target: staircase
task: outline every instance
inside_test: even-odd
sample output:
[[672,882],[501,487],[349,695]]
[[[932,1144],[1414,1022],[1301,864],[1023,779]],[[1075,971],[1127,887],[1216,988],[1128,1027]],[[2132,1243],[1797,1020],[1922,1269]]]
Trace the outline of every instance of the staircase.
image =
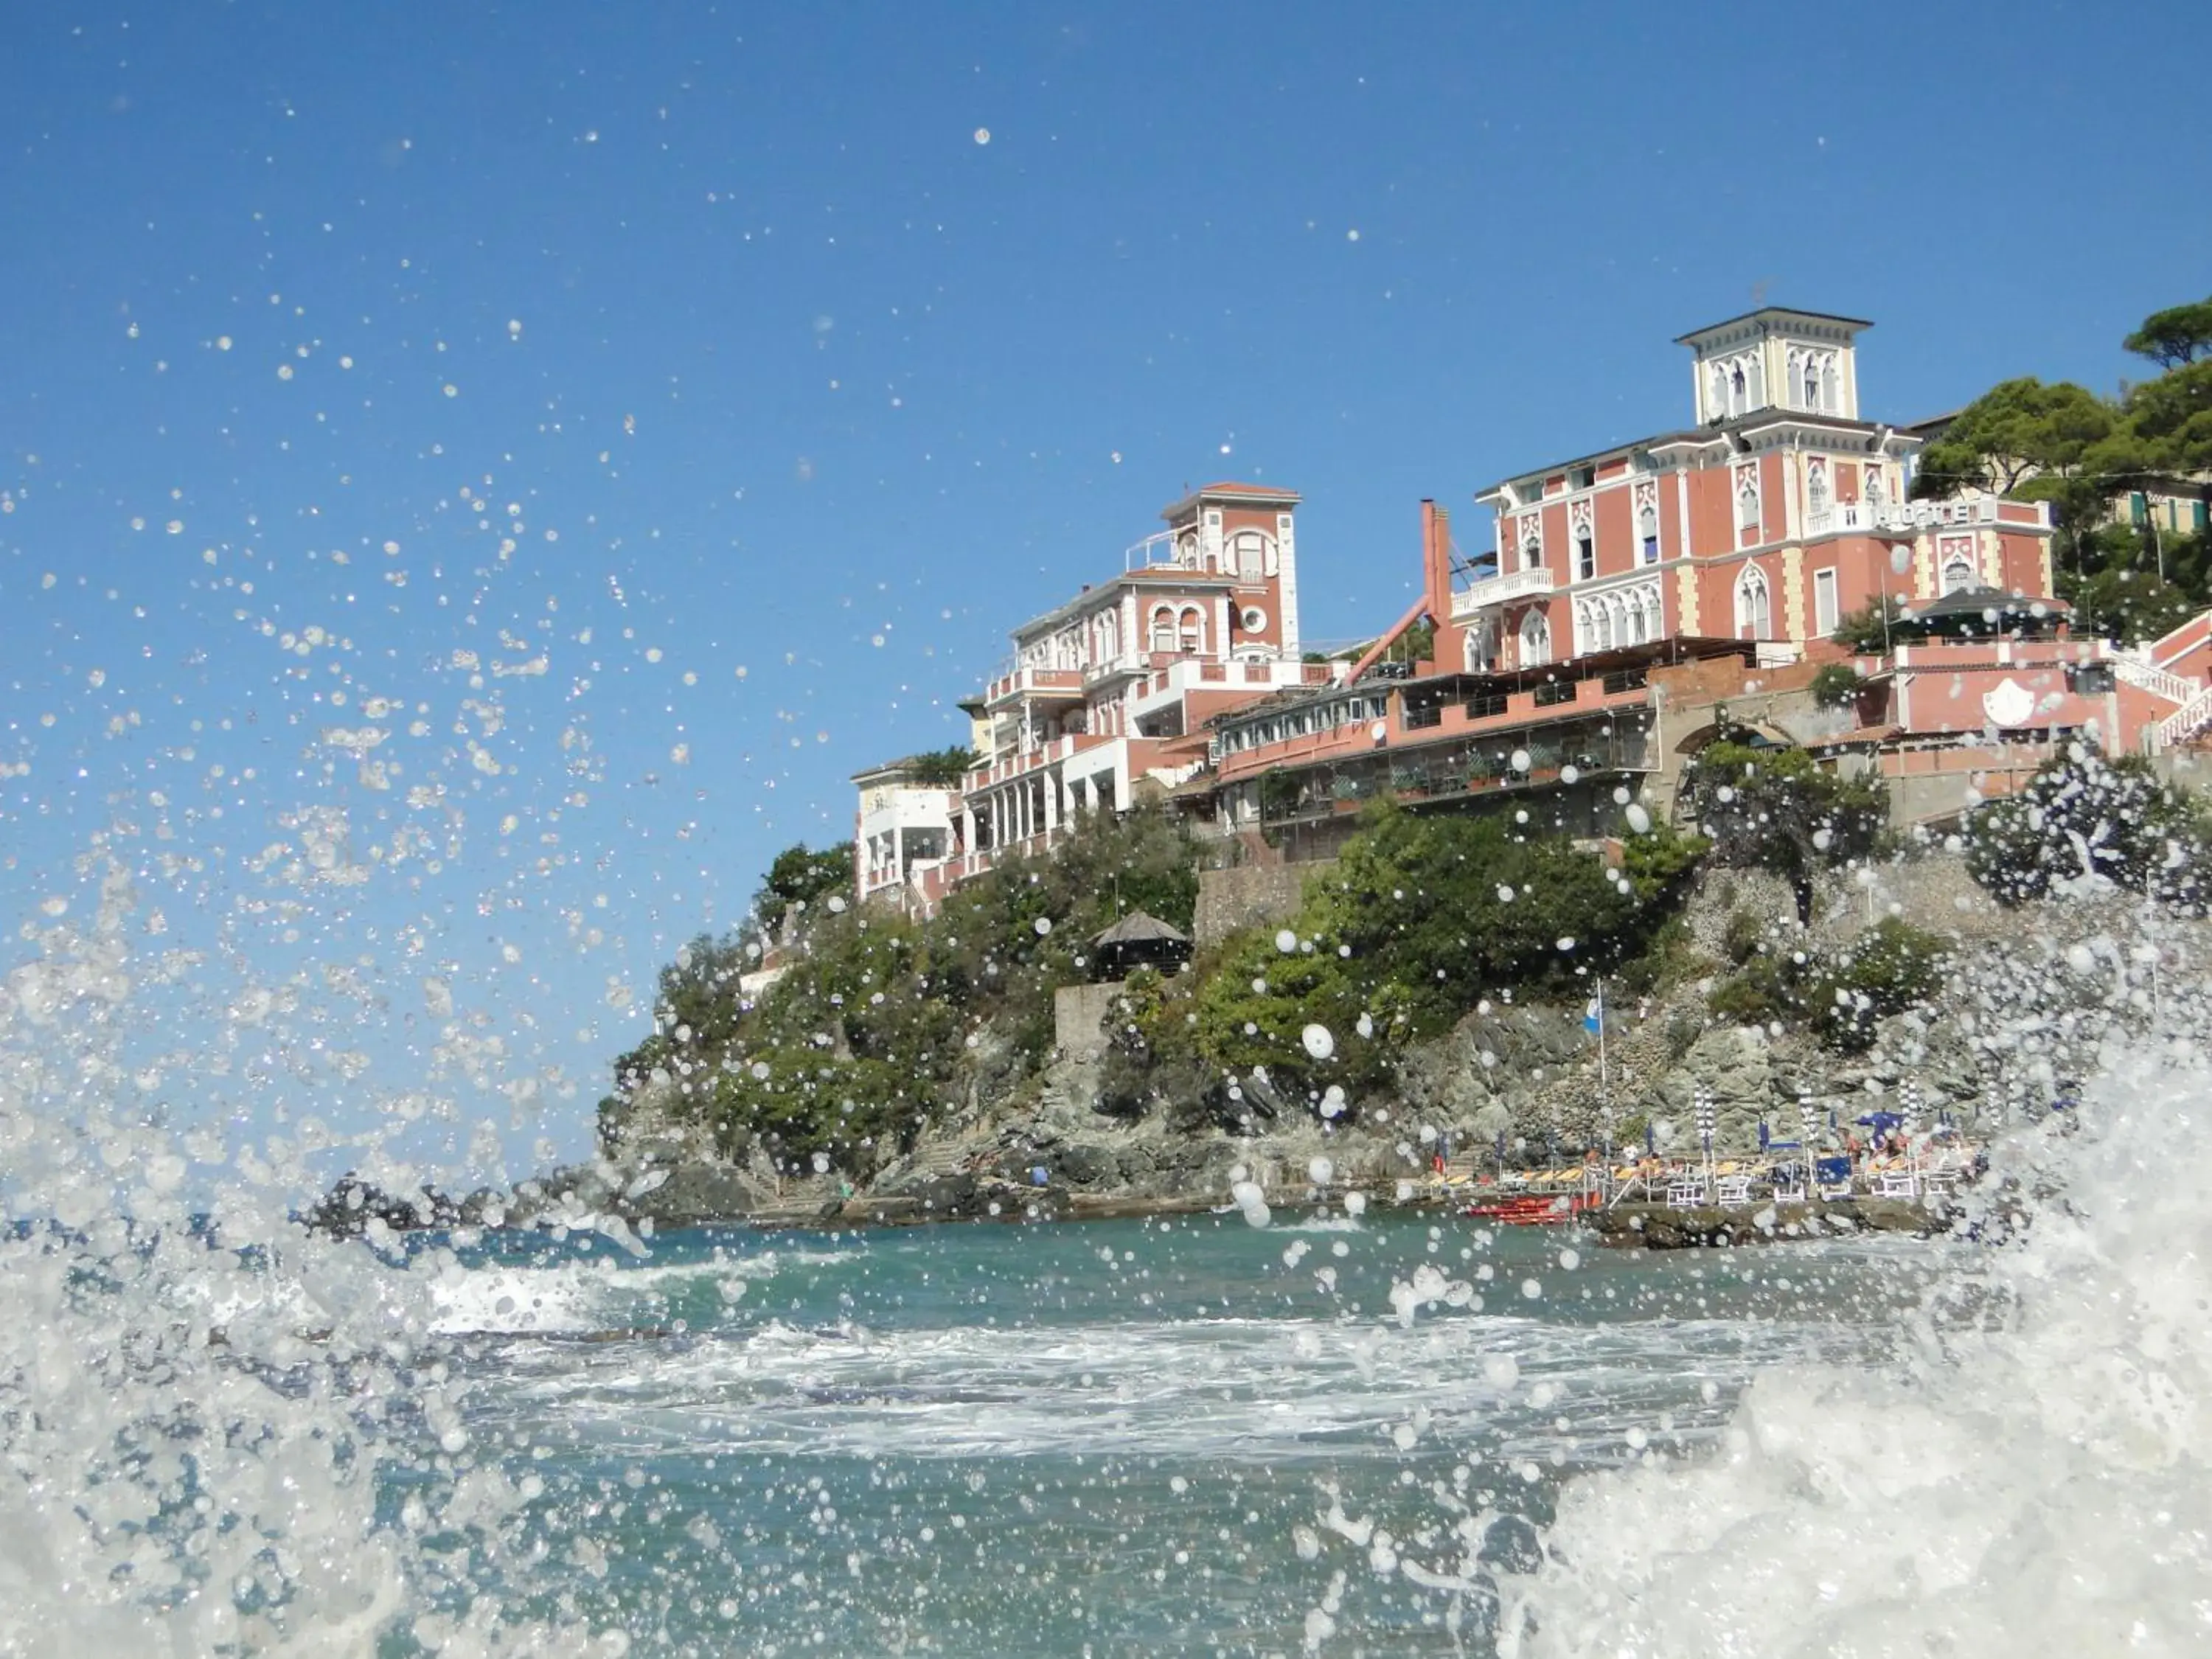
[[2180,706],[2185,706],[2205,690],[2196,681],[2154,665],[2136,655],[2117,653],[2110,659],[2118,678]]
[[2212,724],[2212,687],[2193,691],[2175,711],[2159,722],[2155,729],[2155,748],[2162,750],[2191,741]]

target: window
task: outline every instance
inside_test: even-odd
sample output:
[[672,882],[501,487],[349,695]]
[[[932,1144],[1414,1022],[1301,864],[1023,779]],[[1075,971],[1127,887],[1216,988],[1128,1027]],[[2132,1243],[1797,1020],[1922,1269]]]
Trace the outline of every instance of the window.
[[1712,372],[1708,416],[1710,420],[1717,422],[1723,418],[1728,411],[1728,380],[1723,370],[1716,366]]
[[1569,483],[1571,489],[1581,490],[1593,487],[1595,477],[1595,466],[1580,466],[1570,469]]
[[1755,563],[1747,565],[1736,583],[1735,599],[1736,632],[1739,639],[1759,640],[1771,637],[1771,617],[1769,585],[1763,572]]
[[1823,636],[1832,635],[1839,624],[1838,573],[1832,568],[1818,570],[1814,575],[1815,632]]
[[1533,569],[1541,568],[1544,562],[1540,514],[1531,514],[1521,520],[1520,543],[1522,569]]
[[1519,629],[1519,666],[1524,669],[1546,665],[1551,659],[1551,636],[1547,621],[1543,611],[1532,610],[1524,616]]
[[1475,629],[1469,629],[1463,637],[1463,660],[1466,670],[1470,672],[1489,672],[1496,666],[1498,654],[1498,636],[1495,621],[1490,621]]
[[1647,503],[1638,514],[1638,529],[1642,562],[1648,564],[1657,562],[1660,557],[1659,520],[1656,506]]
[[1236,535],[1232,563],[1235,574],[1248,580],[1257,580],[1262,577],[1266,558],[1266,539],[1261,532],[1243,531]]
[[1869,508],[1878,512],[1886,502],[1886,484],[1884,472],[1879,465],[1869,466],[1865,479],[1865,497]]
[[1822,381],[1817,363],[1808,360],[1804,369],[1804,389],[1803,405],[1808,410],[1820,410],[1824,407],[1821,395]]
[[1759,540],[1760,527],[1759,501],[1754,471],[1747,469],[1740,474],[1737,500],[1737,514],[1741,541],[1747,545]]
[[1204,625],[1202,614],[1196,606],[1188,606],[1181,612],[1179,635],[1180,650],[1188,653],[1199,653],[1204,649]]
[[1809,512],[1816,525],[1826,520],[1831,509],[1831,498],[1827,466],[1825,460],[1816,458],[1808,462],[1808,498]]
[[1731,415],[1743,413],[1746,406],[1747,383],[1743,369],[1740,366],[1732,371],[1729,377],[1729,410]]
[[1246,633],[1259,633],[1264,631],[1267,625],[1267,618],[1265,611],[1256,607],[1248,607],[1241,613],[1241,625]]
[[1160,605],[1152,612],[1150,650],[1161,653],[1172,652],[1176,647],[1176,624],[1173,612],[1168,606]]
[[2208,503],[2202,499],[2192,502],[2192,528],[2201,533],[2208,528]]
[[1577,580],[1587,580],[1592,579],[1596,574],[1594,538],[1586,532],[1576,537],[1576,562]]
[[2140,490],[2130,494],[2130,514],[2131,522],[2139,526],[2146,523],[2148,516],[2147,500],[2145,494]]

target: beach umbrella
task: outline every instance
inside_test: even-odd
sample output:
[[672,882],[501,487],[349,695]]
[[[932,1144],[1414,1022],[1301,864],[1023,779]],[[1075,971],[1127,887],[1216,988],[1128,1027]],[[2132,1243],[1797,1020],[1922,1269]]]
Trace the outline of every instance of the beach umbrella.
[[1654,1125],[1647,1120],[1644,1136],[1647,1156],[1656,1156],[1656,1129]]
[[1702,1083],[1697,1086],[1693,1095],[1693,1112],[1698,1130],[1705,1152],[1709,1158],[1711,1153],[1717,1121],[1715,1104],[1709,1087]]
[[1923,1112],[1923,1102],[1920,1085],[1917,1079],[1908,1079],[1903,1083],[1900,1091],[1900,1113],[1903,1121],[1908,1125],[1917,1121]]
[[1759,1150],[1763,1153],[1769,1150],[1771,1143],[1771,1134],[1770,1127],[1766,1120],[1762,1115],[1758,1125]]
[[1873,1128],[1877,1134],[1885,1134],[1904,1124],[1905,1120],[1896,1113],[1878,1110],[1861,1116],[1856,1120],[1857,1124]]

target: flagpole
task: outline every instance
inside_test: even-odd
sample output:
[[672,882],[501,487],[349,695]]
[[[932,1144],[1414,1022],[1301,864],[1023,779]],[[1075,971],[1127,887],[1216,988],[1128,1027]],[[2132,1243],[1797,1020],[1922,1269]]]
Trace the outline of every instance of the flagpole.
[[1601,1066],[1601,1092],[1609,1091],[1605,1029],[1605,1008],[1603,993],[1603,980],[1601,975],[1597,981],[1596,1005]]

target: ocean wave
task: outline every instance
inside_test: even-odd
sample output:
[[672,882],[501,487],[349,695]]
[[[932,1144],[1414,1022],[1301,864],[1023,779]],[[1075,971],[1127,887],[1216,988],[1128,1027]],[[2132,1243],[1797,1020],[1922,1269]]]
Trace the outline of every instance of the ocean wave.
[[2212,1325],[2204,1317],[2212,1214],[2188,1176],[2212,1157],[2212,1066],[2182,1046],[2120,1056],[2085,1099],[2080,1133],[2039,1133],[1998,1151],[1997,1172],[2063,1197],[2043,1204],[2021,1245],[1989,1252],[1935,1295],[1896,1363],[1869,1370],[1803,1364],[1766,1371],[1751,1385],[1708,1458],[1593,1476],[1567,1488],[1540,1566],[1512,1592],[1500,1650],[1510,1659],[1662,1659],[1679,1655],[2198,1655],[2212,1650]]
[[669,1262],[636,1261],[609,1256],[584,1259],[567,1257],[535,1263],[498,1261],[447,1271],[434,1281],[433,1329],[441,1334],[574,1334],[665,1326],[678,1308],[733,1309],[754,1285],[798,1268],[840,1267],[864,1258],[865,1246],[845,1249],[771,1249]]

